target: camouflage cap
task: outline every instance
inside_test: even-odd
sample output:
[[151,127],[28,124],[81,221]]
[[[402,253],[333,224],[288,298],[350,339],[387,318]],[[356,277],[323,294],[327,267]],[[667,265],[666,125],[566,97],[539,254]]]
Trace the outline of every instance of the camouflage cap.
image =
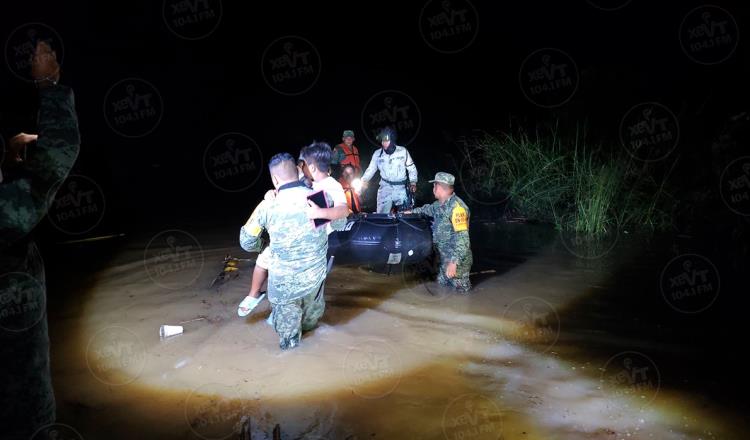
[[455,182],[455,178],[452,174],[445,172],[437,172],[434,179],[429,181],[430,183],[437,182],[442,183],[453,186]]
[[354,132],[351,130],[344,130],[342,136],[342,138],[349,137],[355,137]]

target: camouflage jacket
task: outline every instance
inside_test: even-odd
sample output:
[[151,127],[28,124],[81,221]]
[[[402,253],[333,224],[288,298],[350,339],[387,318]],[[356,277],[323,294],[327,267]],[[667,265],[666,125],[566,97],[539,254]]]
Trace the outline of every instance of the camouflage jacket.
[[388,154],[381,148],[374,152],[371,160],[361,179],[365,181],[371,180],[377,170],[380,172],[381,184],[392,182],[396,184],[406,183],[408,176],[408,182],[413,183],[417,183],[417,170],[413,160],[408,150],[402,146],[396,146],[395,150],[392,154]]
[[272,201],[263,200],[256,208],[247,222],[240,230],[240,244],[247,252],[259,252],[262,246],[261,233],[265,228],[270,238],[271,262],[269,266],[268,291],[269,300],[275,304],[283,304],[315,292],[326,276],[326,257],[328,246],[326,227],[316,228],[306,214],[307,198],[313,191],[300,183],[294,182],[280,186],[277,197]]
[[29,146],[26,160],[18,166],[18,174],[0,183],[0,359],[4,360],[0,365],[0,422],[4,433],[11,437],[18,435],[28,439],[37,427],[54,421],[55,404],[49,369],[49,344],[46,316],[46,294],[43,261],[30,233],[44,217],[57,189],[72,167],[78,154],[80,141],[72,91],[66,87],[58,85],[39,90],[41,100],[38,119],[38,139],[35,145]]
[[433,241],[444,260],[459,263],[470,263],[472,259],[469,233],[470,211],[464,201],[454,194],[445,203],[441,205],[439,201],[416,208],[412,212],[433,217]]

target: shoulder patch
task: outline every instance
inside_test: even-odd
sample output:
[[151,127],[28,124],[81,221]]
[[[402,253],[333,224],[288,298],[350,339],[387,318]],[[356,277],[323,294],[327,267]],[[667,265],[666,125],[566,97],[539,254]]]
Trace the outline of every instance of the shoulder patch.
[[262,227],[260,225],[256,224],[252,224],[249,228],[248,233],[252,236],[256,237],[260,235],[262,231]]
[[468,230],[468,216],[467,212],[460,204],[456,204],[452,211],[451,217],[451,221],[454,231],[459,232]]

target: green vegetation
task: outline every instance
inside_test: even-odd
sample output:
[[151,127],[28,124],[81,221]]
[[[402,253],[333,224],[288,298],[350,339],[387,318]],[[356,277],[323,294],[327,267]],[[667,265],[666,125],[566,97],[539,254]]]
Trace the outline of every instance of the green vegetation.
[[666,207],[671,198],[664,187],[666,177],[657,182],[653,175],[653,165],[637,161],[621,148],[606,150],[600,146],[592,147],[578,131],[571,139],[561,139],[554,131],[548,136],[531,138],[525,134],[505,134],[498,138],[486,133],[459,142],[462,163],[459,168],[460,182],[470,201],[486,205],[507,202],[514,212],[529,219],[553,223],[559,228],[593,236],[603,236],[617,227],[637,227],[664,228],[670,225],[670,216]]

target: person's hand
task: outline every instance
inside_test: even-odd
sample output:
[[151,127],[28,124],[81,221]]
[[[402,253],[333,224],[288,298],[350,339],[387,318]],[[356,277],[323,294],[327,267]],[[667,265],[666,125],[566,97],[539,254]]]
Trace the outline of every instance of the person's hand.
[[264,200],[268,201],[272,201],[275,200],[277,193],[278,192],[274,189],[271,189],[266,192],[264,196]]
[[361,181],[361,190],[364,191],[368,186],[368,181],[362,180]]
[[457,264],[454,262],[449,262],[446,267],[445,274],[447,278],[454,278],[456,275],[457,268]]
[[308,199],[308,206],[306,209],[306,213],[309,219],[320,219],[324,217],[322,209],[312,201]]
[[21,162],[20,151],[31,143],[37,140],[38,136],[39,135],[33,134],[20,133],[9,139],[6,151],[5,163],[11,164]]
[[59,81],[60,73],[60,67],[56,58],[56,54],[47,42],[39,41],[31,58],[31,76],[42,87]]
[[410,190],[412,193],[416,193],[417,189],[417,187],[416,183],[411,183],[410,186]]

